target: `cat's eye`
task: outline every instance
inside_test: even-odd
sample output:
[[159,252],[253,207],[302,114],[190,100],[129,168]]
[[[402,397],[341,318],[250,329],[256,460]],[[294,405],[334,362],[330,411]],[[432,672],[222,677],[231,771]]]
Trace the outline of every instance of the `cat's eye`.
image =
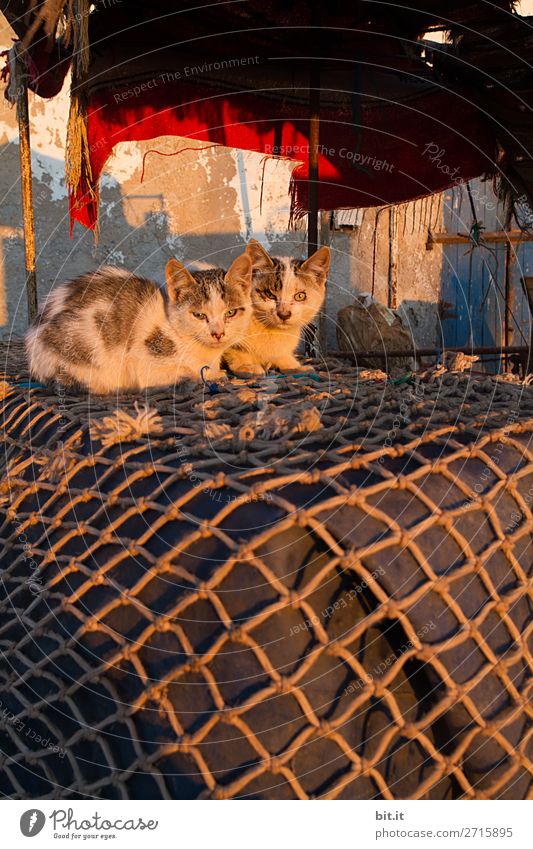
[[306,300],[306,296],[307,297],[305,292],[299,292],[294,295],[294,300],[297,301],[301,301],[299,302]]
[[234,317],[236,315],[237,311],[237,309],[230,309],[226,311],[225,316],[228,318]]
[[205,320],[206,318],[206,314],[201,312],[193,312],[193,316],[197,319],[201,320]]
[[277,300],[276,295],[272,292],[269,290],[264,290],[263,295],[264,298],[273,300]]

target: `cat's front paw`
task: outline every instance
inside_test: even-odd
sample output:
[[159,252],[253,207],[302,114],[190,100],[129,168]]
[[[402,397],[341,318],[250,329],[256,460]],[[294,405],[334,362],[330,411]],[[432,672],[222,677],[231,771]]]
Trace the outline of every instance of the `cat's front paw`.
[[272,367],[277,370],[281,372],[295,372],[300,371],[302,367],[299,362],[299,361],[294,358],[290,358],[286,358],[280,359],[272,362]]
[[296,373],[305,373],[314,372],[315,368],[314,367],[310,365],[305,365],[299,364],[293,369],[291,370],[295,372]]
[[253,363],[243,363],[232,368],[233,373],[238,377],[242,378],[259,377],[265,376],[266,372],[259,364]]

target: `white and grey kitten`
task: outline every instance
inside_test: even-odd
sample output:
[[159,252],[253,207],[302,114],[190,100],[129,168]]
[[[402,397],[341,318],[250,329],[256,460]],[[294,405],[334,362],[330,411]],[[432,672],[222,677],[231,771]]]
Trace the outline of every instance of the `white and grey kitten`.
[[319,311],[325,296],[325,286],[330,264],[330,249],[323,246],[306,260],[272,258],[257,241],[251,239],[246,250],[253,264],[253,281],[252,294],[253,312],[246,338],[224,353],[224,360],[234,373],[263,375],[271,368],[282,370],[301,370],[311,367],[302,367],[295,354],[304,327],[310,324]]
[[166,264],[166,295],[155,283],[114,267],[106,267],[60,285],[51,292],[42,311],[26,334],[26,347],[32,376],[39,381],[56,380],[66,385],[78,383],[96,393],[170,385],[184,379],[199,379],[202,366],[209,365],[209,378],[220,376],[220,359],[224,349],[243,340],[247,332],[251,314],[252,261],[245,252],[234,261],[226,273],[221,269],[189,271],[175,258]]

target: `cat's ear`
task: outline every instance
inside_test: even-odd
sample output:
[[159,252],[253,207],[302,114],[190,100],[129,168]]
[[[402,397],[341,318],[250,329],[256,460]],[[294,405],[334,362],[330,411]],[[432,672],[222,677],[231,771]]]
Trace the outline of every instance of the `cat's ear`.
[[225,278],[227,281],[240,286],[246,290],[251,289],[252,281],[252,272],[253,268],[251,259],[246,251],[234,260],[226,273]]
[[195,285],[194,278],[181,262],[172,257],[167,263],[165,268],[166,280],[168,296],[171,301],[177,301],[180,290],[186,286]]
[[271,269],[274,265],[273,260],[258,241],[254,239],[250,239],[246,248],[246,253],[250,258],[254,269],[266,270]]
[[319,249],[300,266],[300,271],[314,276],[320,284],[325,283],[329,271],[331,258],[331,253],[329,248],[324,246]]

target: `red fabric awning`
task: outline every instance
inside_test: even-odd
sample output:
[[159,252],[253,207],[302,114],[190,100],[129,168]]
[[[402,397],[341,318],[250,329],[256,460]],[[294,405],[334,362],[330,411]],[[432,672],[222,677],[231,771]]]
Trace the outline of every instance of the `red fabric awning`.
[[[75,42],[82,38],[82,25],[88,24],[86,42],[91,51],[88,72],[76,75],[69,133],[79,132],[71,149],[78,157],[69,171],[71,219],[93,228],[98,218],[98,179],[116,143],[170,135],[272,155],[284,155],[295,161],[292,185],[294,213],[305,212],[308,204],[307,159],[309,125],[311,65],[320,66],[320,114],[319,205],[324,210],[402,202],[439,191],[462,180],[499,171],[499,138],[489,111],[479,95],[479,83],[472,87],[467,77],[458,78],[457,68],[472,68],[472,61],[451,55],[447,76],[435,74],[424,58],[416,35],[432,24],[447,22],[455,32],[481,26],[489,13],[494,26],[507,26],[511,2],[499,0],[495,3],[424,0],[409,10],[385,3],[356,4],[343,0],[329,6],[301,0],[276,0],[267,7],[258,0],[236,3],[190,0],[177,6],[167,0],[136,0],[115,4],[96,1],[96,11],[71,24]],[[54,14],[69,14],[63,0],[36,4],[39,13],[51,12],[31,40],[31,55],[35,65],[33,88],[41,94],[54,93],[67,68],[68,52],[56,51]],[[14,14],[14,8],[27,9],[29,0],[12,0],[5,10],[21,35],[33,18]],[[73,50],[79,66],[80,50]]]
[[[441,190],[455,182],[477,176],[494,168],[494,143],[485,121],[467,101],[442,88],[427,87],[406,103],[376,100],[361,107],[360,123],[355,124],[350,98],[335,108],[323,106],[321,111],[319,173],[319,207],[325,209],[374,206],[409,200]],[[251,93],[213,96],[213,88],[199,84],[162,82],[132,96],[133,86],[97,92],[91,99],[88,110],[88,137],[93,183],[95,187],[114,146],[120,142],[145,140],[166,134],[272,155],[276,153],[298,161],[293,174],[295,213],[306,211],[308,203],[307,164],[309,113],[307,105],[291,106],[290,114],[280,114],[280,102]],[[71,197],[72,220],[93,228],[97,220],[97,203],[86,185],[80,184],[78,192]]]

